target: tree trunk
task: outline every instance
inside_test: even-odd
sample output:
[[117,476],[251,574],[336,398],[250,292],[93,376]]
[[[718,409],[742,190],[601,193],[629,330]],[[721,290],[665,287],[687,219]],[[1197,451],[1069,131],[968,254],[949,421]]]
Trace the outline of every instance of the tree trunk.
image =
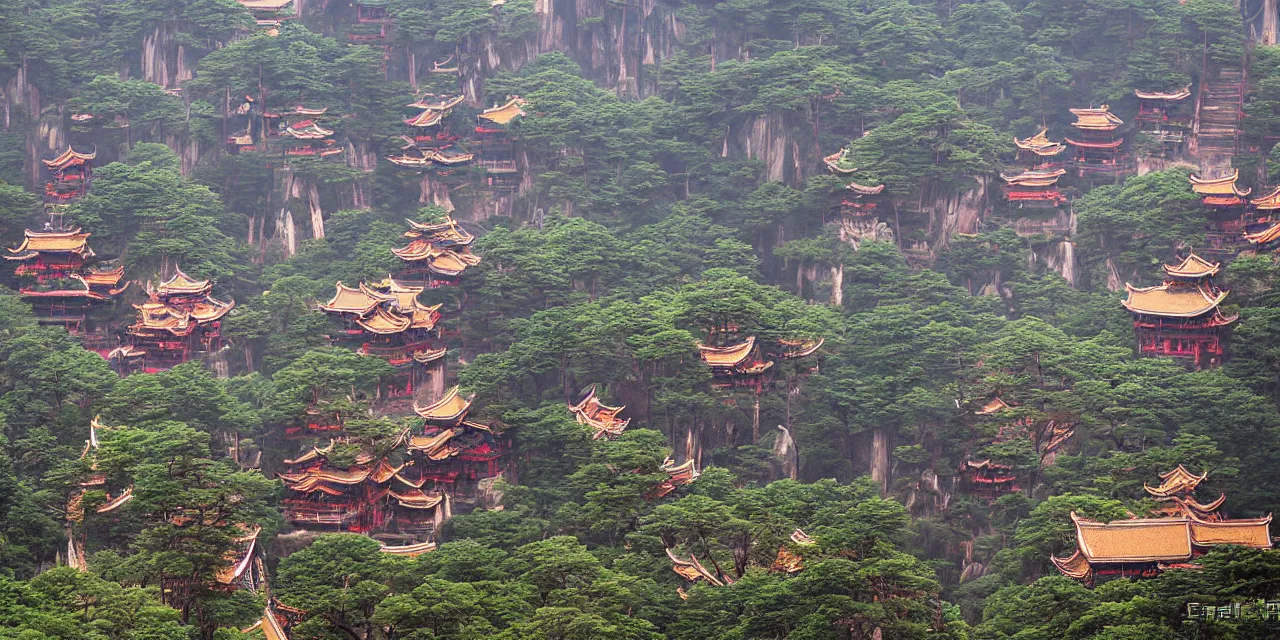
[[888,491],[890,460],[890,447],[888,430],[882,426],[873,430],[873,440],[870,463],[872,480],[880,487],[882,495],[887,495]]
[[1278,14],[1277,0],[1264,0],[1263,17],[1263,29],[1261,37],[1261,44],[1265,46],[1277,45],[1278,36],[1280,36],[1280,14]]
[[752,433],[752,444],[754,445],[758,444],[760,432],[760,402],[759,395],[757,392],[753,397],[753,410]]

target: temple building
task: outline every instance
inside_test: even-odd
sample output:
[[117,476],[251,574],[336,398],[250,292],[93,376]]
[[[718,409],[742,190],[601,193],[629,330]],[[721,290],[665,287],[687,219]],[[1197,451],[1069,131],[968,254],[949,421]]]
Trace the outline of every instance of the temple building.
[[298,106],[292,114],[304,118],[289,123],[280,135],[284,156],[308,156],[329,157],[342,153],[344,149],[333,140],[334,131],[321,126],[312,119],[324,113],[328,109],[311,110]]
[[1055,165],[1055,158],[1061,155],[1066,148],[1066,144],[1050,141],[1047,137],[1047,128],[1042,128],[1038,133],[1030,138],[1023,139],[1013,138],[1014,143],[1017,149],[1017,159],[1027,164],[1031,170],[1044,169]]
[[1253,224],[1249,224],[1243,232],[1242,240],[1252,244],[1256,249],[1261,250],[1270,246],[1280,237],[1280,219],[1277,219],[1277,213],[1280,209],[1280,186],[1276,186],[1264,196],[1250,200],[1251,207],[1257,212],[1257,217]]
[[1107,104],[1099,108],[1079,109],[1069,109],[1078,119],[1072,124],[1079,132],[1079,139],[1064,138],[1065,143],[1073,148],[1074,152],[1073,166],[1083,175],[1090,173],[1115,173],[1121,170],[1123,157],[1119,149],[1123,142],[1123,137],[1116,136],[1116,130],[1123,124],[1122,120],[1110,112]]
[[1213,278],[1220,270],[1220,264],[1207,261],[1191,252],[1179,265],[1164,265],[1166,276],[1162,285],[1139,288],[1126,283],[1128,297],[1122,304],[1133,314],[1138,355],[1182,358],[1197,369],[1219,366],[1225,359],[1229,328],[1239,316],[1225,316],[1219,307],[1228,294],[1213,283]]
[[1184,109],[1187,99],[1192,95],[1190,84],[1178,91],[1172,92],[1146,92],[1134,89],[1134,93],[1139,103],[1139,109],[1136,118],[1139,132],[1163,144],[1165,153],[1168,154],[1178,149],[1189,139],[1192,126],[1192,114],[1189,109]]
[[114,301],[128,286],[127,281],[122,285],[124,270],[122,266],[110,267],[101,264],[94,267],[86,267],[86,260],[95,256],[87,241],[90,234],[75,229],[67,231],[25,231],[24,241],[18,248],[10,249],[5,259],[19,263],[14,272],[20,278],[19,293],[32,307],[39,323],[63,326],[70,334],[85,337],[86,347],[93,348],[107,345],[105,327],[97,331],[88,325],[91,310]]
[[617,416],[626,408],[622,406],[613,407],[603,404],[597,396],[597,388],[594,384],[588,392],[585,398],[578,403],[569,405],[570,412],[574,415],[578,423],[588,426],[593,430],[592,439],[595,440],[615,438],[622,434],[629,423],[629,419],[622,419]]
[[752,336],[737,344],[719,347],[709,346],[701,343],[697,345],[700,357],[711,369],[714,378],[713,387],[726,388],[734,386],[747,386],[755,388],[757,392],[763,389],[764,381],[764,374],[772,368],[774,363],[763,359],[756,344],[756,338]]
[[480,257],[471,253],[469,247],[475,237],[460,226],[449,216],[440,223],[423,224],[408,219],[410,230],[403,235],[412,239],[407,246],[390,250],[406,265],[400,276],[407,281],[420,283],[425,287],[433,288],[456,285],[465,269],[480,264]]
[[527,102],[518,97],[511,97],[505,104],[487,109],[477,115],[477,124],[474,134],[474,142],[478,151],[477,165],[485,169],[486,175],[486,188],[513,188],[519,184],[519,170],[514,149],[514,142],[509,130],[514,121],[525,114],[523,107],[527,106]]
[[233,547],[224,555],[225,567],[216,573],[215,580],[219,588],[229,591],[237,589],[245,589],[256,595],[267,582],[267,574],[262,559],[261,547],[257,544],[262,527],[242,525],[246,533],[232,538]]
[[213,285],[210,280],[195,280],[178,269],[171,278],[149,291],[149,301],[135,307],[139,313],[137,321],[126,329],[130,339],[130,353],[116,355],[142,359],[144,370],[149,372],[163,370],[188,361],[196,354],[214,352],[221,348],[221,319],[235,307],[235,301],[224,302],[210,297]]
[[427,94],[406,106],[418,113],[403,121],[410,131],[405,141],[411,144],[406,148],[422,152],[447,150],[458,142],[458,136],[450,132],[444,121],[464,99],[464,95],[446,96]]
[[1058,187],[1058,179],[1066,173],[1065,168],[1028,170],[1016,175],[1000,174],[1001,179],[1005,182],[1004,191],[1007,201],[1015,203],[1020,207],[1046,207],[1053,208],[1065,203],[1066,199]]
[[978,461],[967,460],[961,466],[959,470],[961,485],[965,492],[986,499],[994,499],[1002,495],[1022,491],[1012,465],[995,462],[989,459]]
[[1225,494],[1207,505],[1197,502],[1192,493],[1208,474],[1195,475],[1180,465],[1171,471],[1160,474],[1161,482],[1156,488],[1143,484],[1147,493],[1166,504],[1155,512],[1162,517],[1124,520],[1102,523],[1080,518],[1073,512],[1071,516],[1076,529],[1077,551],[1067,558],[1050,557],[1051,561],[1064,575],[1092,584],[1099,578],[1126,577],[1149,577],[1169,568],[1194,568],[1192,561],[1217,545],[1237,545],[1265,549],[1273,547],[1268,525],[1272,516],[1253,519],[1226,519],[1216,511],[1225,500]]
[[697,468],[693,459],[689,459],[682,463],[677,465],[669,456],[663,463],[659,469],[669,476],[659,484],[651,493],[650,497],[654,499],[664,497],[674,492],[678,487],[690,484],[699,478],[701,474]]
[[333,530],[380,535],[396,539],[422,541],[450,516],[450,498],[440,493],[426,494],[421,489],[425,480],[408,475],[412,462],[392,465],[385,457],[374,463],[374,456],[366,451],[356,454],[353,465],[343,468],[332,467],[327,459],[337,444],[333,440],[327,448],[314,447],[296,458],[284,462],[291,467],[289,472],[276,474],[285,483],[284,517],[293,525],[309,529]]
[[319,305],[320,309],[340,319],[343,330],[333,338],[333,343],[354,345],[358,354],[382,358],[398,370],[398,376],[385,382],[379,389],[379,398],[386,400],[400,398],[410,402],[417,387],[434,380],[443,388],[443,349],[436,347],[440,332],[437,327],[440,305],[425,306],[417,299],[425,287],[408,285],[389,277],[382,282],[369,285],[362,283],[355,289],[337,282],[335,295],[327,302]]
[[1203,204],[1207,207],[1219,209],[1241,208],[1247,203],[1245,198],[1252,192],[1251,188],[1240,189],[1236,184],[1239,178],[1239,170],[1234,168],[1231,174],[1223,177],[1208,179],[1193,175],[1188,178],[1194,192],[1203,196]]
[[4,256],[6,260],[20,263],[15,270],[16,275],[34,277],[39,284],[51,280],[62,280],[81,272],[87,259],[95,255],[86,242],[91,233],[83,233],[80,228],[64,231],[39,231],[25,230],[23,243],[16,248],[8,249],[9,255]]
[[453,387],[438,400],[425,406],[415,406],[414,410],[424,421],[421,432],[407,437],[408,450],[423,482],[431,482],[434,489],[463,501],[477,500],[480,482],[501,475],[505,469],[501,459],[510,451],[511,442],[495,433],[491,427],[468,420],[472,399],[461,395],[458,387]]
[[1224,519],[1218,510],[1226,500],[1225,492],[1209,503],[1200,503],[1194,496],[1195,490],[1207,476],[1207,471],[1198,476],[1190,472],[1181,463],[1174,470],[1160,474],[1161,482],[1158,486],[1152,487],[1144,483],[1144,490],[1153,498],[1161,503],[1160,507],[1153,511],[1153,515],[1164,516],[1194,516],[1202,520],[1217,521]]
[[92,152],[83,153],[70,147],[52,160],[41,160],[48,172],[50,177],[45,186],[44,199],[46,203],[66,203],[82,196],[86,193],[92,176],[92,162],[96,157],[96,147]]

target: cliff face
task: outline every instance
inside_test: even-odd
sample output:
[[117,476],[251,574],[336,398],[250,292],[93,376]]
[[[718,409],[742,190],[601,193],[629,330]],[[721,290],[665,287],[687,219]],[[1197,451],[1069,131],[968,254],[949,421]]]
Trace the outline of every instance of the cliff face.
[[143,79],[166,88],[174,88],[193,77],[194,61],[190,60],[187,48],[178,42],[177,36],[180,32],[179,25],[172,22],[163,22],[150,33],[144,36],[141,49],[140,72]]

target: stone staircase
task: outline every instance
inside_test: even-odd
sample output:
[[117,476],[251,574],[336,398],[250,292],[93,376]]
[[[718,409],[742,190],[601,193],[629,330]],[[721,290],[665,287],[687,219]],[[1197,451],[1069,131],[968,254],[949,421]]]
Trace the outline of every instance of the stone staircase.
[[1239,69],[1222,69],[1214,79],[1202,83],[1197,103],[1198,107],[1193,128],[1195,136],[1195,151],[1201,154],[1233,154],[1238,151],[1240,126],[1245,92],[1245,73]]

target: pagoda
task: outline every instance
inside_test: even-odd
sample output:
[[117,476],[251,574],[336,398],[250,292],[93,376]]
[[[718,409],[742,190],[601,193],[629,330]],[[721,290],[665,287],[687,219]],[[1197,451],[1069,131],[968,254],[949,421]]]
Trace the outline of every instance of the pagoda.
[[1066,173],[1066,169],[1059,168],[1055,169],[1047,169],[1027,170],[1015,175],[999,174],[1005,183],[1004,191],[1008,202],[1017,203],[1019,207],[1046,207],[1053,208],[1065,203],[1066,199],[1058,187],[1058,179]]
[[569,409],[579,424],[585,425],[593,429],[592,440],[614,439],[622,434],[629,423],[629,419],[622,419],[617,416],[626,408],[622,406],[613,407],[603,404],[597,395],[597,389],[594,384],[583,399],[578,404],[569,404]]
[[408,281],[419,282],[425,287],[433,288],[457,285],[461,274],[469,267],[479,265],[480,257],[471,253],[469,247],[474,240],[474,236],[461,227],[452,217],[447,216],[442,222],[427,224],[407,220],[411,229],[403,234],[412,240],[407,246],[390,250],[406,265],[401,275]]
[[1219,521],[1224,518],[1217,511],[1226,500],[1225,492],[1209,503],[1202,503],[1196,500],[1194,492],[1207,476],[1207,471],[1197,476],[1180,464],[1173,470],[1160,474],[1161,482],[1158,486],[1152,487],[1144,483],[1144,490],[1153,498],[1162,503],[1153,513],[1160,516],[1194,516],[1202,520]]
[[96,148],[90,152],[79,152],[69,146],[65,151],[52,160],[41,160],[51,177],[45,186],[44,199],[46,203],[60,204],[69,202],[86,194],[92,175],[92,162],[96,157]]
[[1122,158],[1119,148],[1123,143],[1123,138],[1116,136],[1116,130],[1123,124],[1122,120],[1110,112],[1106,104],[1099,108],[1079,109],[1069,109],[1078,119],[1072,124],[1079,132],[1079,139],[1064,138],[1065,143],[1074,149],[1074,165],[1082,175],[1089,173],[1114,173],[1120,171]]
[[440,305],[425,306],[417,299],[425,287],[408,285],[389,277],[382,282],[369,285],[362,283],[356,288],[347,287],[341,282],[336,283],[336,294],[327,302],[319,305],[320,309],[340,319],[344,328],[334,342],[357,345],[356,352],[361,355],[383,358],[400,373],[380,387],[379,394],[383,399],[412,398],[415,387],[425,379],[422,369],[443,364],[444,351],[434,346],[439,337],[438,321]]
[[967,493],[989,500],[997,498],[1002,495],[1021,491],[1013,466],[993,461],[988,458],[980,461],[966,460],[959,469],[962,485]]
[[343,148],[337,145],[333,137],[335,132],[320,125],[315,120],[327,112],[327,108],[311,109],[299,105],[291,112],[285,115],[287,123],[280,135],[284,156],[309,156],[328,157],[343,153]]
[[736,386],[746,386],[754,388],[757,392],[762,391],[764,374],[773,367],[774,362],[763,359],[756,345],[756,338],[752,336],[737,344],[719,347],[697,344],[700,357],[711,369],[714,379],[713,386],[720,388]]
[[1245,198],[1252,192],[1251,188],[1240,189],[1236,183],[1239,178],[1239,169],[1234,169],[1230,175],[1217,178],[1208,179],[1193,175],[1188,178],[1194,192],[1203,196],[1203,204],[1207,207],[1218,209],[1242,208],[1247,202]]
[[1162,285],[1138,288],[1126,283],[1128,297],[1122,304],[1133,314],[1138,354],[1148,356],[1164,356],[1184,359],[1196,369],[1219,366],[1225,358],[1228,329],[1239,316],[1225,316],[1219,307],[1228,294],[1213,283],[1213,278],[1220,270],[1220,264],[1207,261],[1192,253],[1178,265],[1164,265],[1166,276]]
[[1194,516],[1121,520],[1105,523],[1084,519],[1072,512],[1071,516],[1076,532],[1077,550],[1067,558],[1050,557],[1052,563],[1064,575],[1093,585],[1099,578],[1152,577],[1169,568],[1195,568],[1191,561],[1217,545],[1236,545],[1264,549],[1272,548],[1269,530],[1270,516],[1254,519],[1207,521]]
[[477,124],[474,134],[474,142],[479,149],[477,165],[485,169],[486,175],[486,186],[493,188],[512,188],[519,183],[519,168],[517,164],[510,128],[514,121],[525,114],[524,107],[529,105],[520,97],[512,97],[502,105],[487,109],[477,115]]
[[1044,169],[1055,166],[1054,158],[1060,156],[1067,147],[1064,143],[1050,141],[1047,137],[1047,128],[1042,127],[1038,133],[1030,138],[1020,139],[1014,137],[1013,141],[1017,150],[1017,159],[1027,164],[1031,170]]
[[145,371],[159,371],[186,362],[195,354],[213,352],[221,348],[221,319],[235,307],[235,301],[223,302],[211,297],[213,283],[209,280],[195,280],[177,268],[173,277],[149,291],[149,301],[135,307],[139,313],[137,321],[127,329],[130,341],[128,352],[114,355],[123,358],[141,358]]
[[467,419],[473,398],[462,396],[457,386],[447,391],[440,399],[425,406],[414,405],[414,411],[424,422],[420,432],[408,436],[406,440],[408,451],[423,482],[431,482],[436,489],[453,497],[468,500],[476,499],[480,481],[501,475],[504,469],[501,460],[510,450],[511,443],[494,432],[491,427]]
[[331,441],[327,448],[313,447],[298,457],[284,461],[291,471],[277,474],[285,484],[284,517],[292,524],[308,529],[337,530],[364,533],[389,531],[424,538],[448,517],[448,497],[441,495],[428,495],[421,492],[422,481],[405,475],[410,463],[392,465],[385,457],[374,462],[374,456],[366,451],[357,454],[352,465],[344,468],[331,466],[328,459],[337,443]]
[[40,323],[62,325],[70,334],[87,336],[85,324],[92,308],[114,300],[127,288],[128,282],[121,286],[124,270],[122,266],[110,267],[103,265],[88,268],[86,261],[95,255],[88,245],[89,234],[77,229],[60,231],[59,214],[54,214],[53,221],[46,225],[46,231],[25,231],[23,244],[10,250],[5,259],[19,263],[14,273],[25,281],[19,285],[19,293],[32,307]]
[[1269,526],[1271,515],[1254,519],[1225,519],[1217,510],[1225,500],[1225,494],[1207,505],[1194,500],[1193,492],[1208,474],[1195,475],[1179,464],[1174,470],[1160,474],[1161,484],[1156,487],[1143,484],[1147,493],[1166,504],[1155,512],[1162,517],[1123,520],[1103,523],[1081,518],[1073,512],[1071,516],[1076,529],[1077,550],[1067,558],[1050,557],[1052,562],[1064,575],[1092,584],[1099,578],[1128,577],[1149,577],[1171,568],[1196,568],[1190,562],[1217,545],[1236,545],[1264,549],[1272,548]]
[[446,148],[456,143],[458,137],[450,133],[444,123],[444,119],[448,118],[455,107],[462,103],[465,97],[461,95],[451,96],[440,96],[432,94],[426,94],[406,106],[417,114],[403,121],[409,129],[409,138],[417,149],[421,150]]
[[1173,92],[1146,92],[1134,89],[1134,93],[1139,102],[1139,109],[1136,118],[1139,132],[1163,144],[1166,154],[1176,150],[1188,140],[1192,124],[1192,114],[1183,112],[1183,106],[1192,94],[1190,84],[1180,90]]

